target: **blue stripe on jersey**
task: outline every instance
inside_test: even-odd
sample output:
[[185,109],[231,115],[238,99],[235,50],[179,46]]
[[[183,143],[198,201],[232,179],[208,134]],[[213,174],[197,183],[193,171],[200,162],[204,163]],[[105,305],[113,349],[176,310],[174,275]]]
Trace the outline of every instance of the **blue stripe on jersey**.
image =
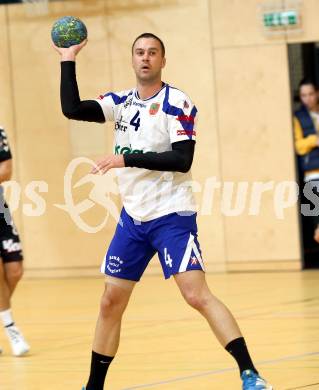
[[104,97],[106,97],[111,96],[116,106],[117,105],[124,103],[128,97],[128,96],[132,95],[133,92],[132,91],[127,95],[122,96],[116,95],[117,94],[111,92],[104,95]]
[[[182,119],[175,118],[179,120],[182,126],[185,131],[190,132],[190,134],[187,134],[188,138],[192,140],[192,136],[191,132],[193,131],[195,117],[197,113],[197,109],[196,106],[193,106],[192,110],[189,116],[187,117],[184,113],[183,109],[180,108],[175,106],[171,105],[168,100],[169,98],[169,90],[170,86],[168,84],[166,87],[165,95],[163,103],[163,107],[162,110],[168,115],[177,116],[175,117],[179,117]],[[192,118],[194,118],[192,120],[188,120]]]
[[189,132],[193,131],[194,127],[194,122],[197,111],[197,109],[194,105],[189,116],[185,115],[179,115],[177,118],[177,119],[181,124],[184,130],[191,131]]

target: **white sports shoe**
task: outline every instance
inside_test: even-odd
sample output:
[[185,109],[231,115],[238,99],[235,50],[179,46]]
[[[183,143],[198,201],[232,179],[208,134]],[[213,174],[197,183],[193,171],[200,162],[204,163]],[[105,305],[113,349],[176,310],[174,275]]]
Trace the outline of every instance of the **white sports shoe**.
[[19,330],[15,325],[11,325],[13,326],[6,327],[5,330],[7,336],[10,342],[13,355],[16,356],[21,356],[26,354],[30,349],[29,345],[28,345],[23,336]]

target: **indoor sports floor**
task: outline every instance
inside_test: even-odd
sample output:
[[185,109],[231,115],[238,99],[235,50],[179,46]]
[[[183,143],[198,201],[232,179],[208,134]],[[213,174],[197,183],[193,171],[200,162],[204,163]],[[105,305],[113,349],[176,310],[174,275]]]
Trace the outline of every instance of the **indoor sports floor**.
[[[241,388],[237,369],[233,360],[218,344],[207,325],[200,315],[184,303],[173,280],[165,281],[159,276],[145,276],[134,292],[123,322],[122,338],[119,352],[109,371],[106,388],[112,390],[150,389],[177,390],[228,390]],[[210,274],[208,278],[211,288],[232,310],[239,322],[259,370],[274,386],[274,390],[319,389],[319,271],[302,272]],[[33,348],[29,357],[15,358],[9,354],[7,341],[1,331],[0,344],[5,350],[0,359],[1,390],[80,390],[87,377],[90,358],[91,342],[98,310],[98,304],[103,285],[103,279],[95,278],[51,280],[23,280],[14,298],[15,318]]]

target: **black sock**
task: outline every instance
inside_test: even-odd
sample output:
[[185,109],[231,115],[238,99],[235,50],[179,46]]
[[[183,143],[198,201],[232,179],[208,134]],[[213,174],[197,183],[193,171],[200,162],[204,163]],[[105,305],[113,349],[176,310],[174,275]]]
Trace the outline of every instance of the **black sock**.
[[228,343],[225,348],[235,359],[239,367],[240,373],[241,375],[243,371],[250,369],[258,374],[258,372],[254,366],[254,365],[249,354],[245,341],[243,337],[242,337],[235,339]]
[[112,361],[114,357],[107,356],[99,354],[93,351],[92,350],[91,367],[90,374],[88,382],[86,386],[86,390],[103,390],[104,386],[105,379],[109,366]]

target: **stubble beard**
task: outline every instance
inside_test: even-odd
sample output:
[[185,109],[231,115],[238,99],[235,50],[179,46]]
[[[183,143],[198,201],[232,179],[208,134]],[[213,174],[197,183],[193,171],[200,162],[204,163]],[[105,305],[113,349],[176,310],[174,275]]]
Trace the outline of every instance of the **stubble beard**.
[[136,73],[137,82],[142,85],[149,85],[161,80],[161,73],[160,71],[155,74],[144,75],[140,75]]

